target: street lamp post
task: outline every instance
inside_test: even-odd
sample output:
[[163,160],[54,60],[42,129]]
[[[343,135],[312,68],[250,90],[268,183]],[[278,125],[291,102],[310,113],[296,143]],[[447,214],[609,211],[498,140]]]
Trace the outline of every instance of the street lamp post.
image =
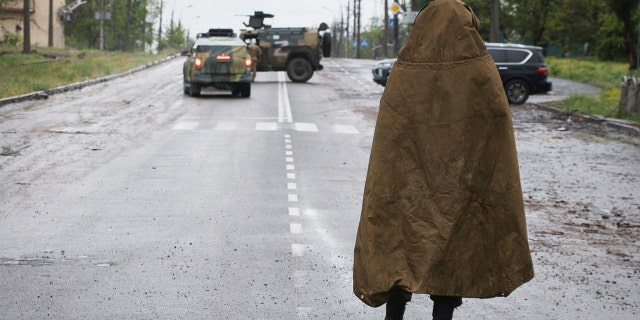
[[182,17],[182,14],[184,10],[189,8],[193,7],[193,4],[191,4],[187,6],[182,8],[180,11],[179,17],[179,21],[181,21]]
[[186,50],[189,50],[189,45],[190,31],[191,23],[196,20],[200,18],[200,16],[197,16],[190,20],[190,23],[189,21],[187,31],[186,44]]

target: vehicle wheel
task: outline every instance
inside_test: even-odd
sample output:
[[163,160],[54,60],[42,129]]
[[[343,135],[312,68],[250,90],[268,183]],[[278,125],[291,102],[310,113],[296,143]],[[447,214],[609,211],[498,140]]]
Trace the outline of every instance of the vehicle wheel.
[[195,97],[200,96],[201,92],[201,90],[200,86],[196,85],[192,83],[189,88],[189,94],[190,96]]
[[186,82],[183,83],[183,88],[184,94],[188,94],[190,93],[189,91],[189,87],[188,87]]
[[332,36],[331,33],[325,32],[322,39],[322,43],[323,57],[330,57],[331,53],[332,40]]
[[240,96],[243,97],[250,97],[251,93],[251,84],[249,83],[242,83],[244,84],[240,84],[239,91],[240,89]]
[[311,64],[308,60],[304,58],[299,57],[293,59],[288,63],[287,68],[287,74],[290,79],[294,82],[306,82],[312,77],[313,73],[313,69]]
[[519,80],[512,80],[505,85],[505,89],[506,93],[509,103],[514,104],[522,104],[528,99],[530,90],[526,82]]

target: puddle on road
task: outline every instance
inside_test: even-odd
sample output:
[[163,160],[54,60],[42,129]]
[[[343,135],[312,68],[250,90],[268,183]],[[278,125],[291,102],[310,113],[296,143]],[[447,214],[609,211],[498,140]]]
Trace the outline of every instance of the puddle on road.
[[27,266],[31,267],[40,266],[52,265],[54,263],[54,259],[46,258],[14,258],[16,259],[8,258],[0,258],[0,266]]
[[104,261],[104,260],[96,262],[89,260],[89,256],[67,257],[53,258],[45,256],[40,257],[26,257],[14,258],[0,257],[0,267],[10,267],[15,266],[32,267],[49,266],[60,263],[71,262],[88,263],[95,267],[110,267],[116,265],[116,263],[112,261]]

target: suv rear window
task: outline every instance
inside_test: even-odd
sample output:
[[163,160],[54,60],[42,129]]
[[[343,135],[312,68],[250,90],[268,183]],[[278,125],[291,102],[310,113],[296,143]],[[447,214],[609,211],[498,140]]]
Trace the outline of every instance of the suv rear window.
[[212,46],[199,45],[196,49],[196,52],[211,52],[212,50]]
[[492,48],[488,48],[488,51],[496,63],[503,63],[520,64],[524,63],[533,55],[531,51],[522,49],[512,49]]

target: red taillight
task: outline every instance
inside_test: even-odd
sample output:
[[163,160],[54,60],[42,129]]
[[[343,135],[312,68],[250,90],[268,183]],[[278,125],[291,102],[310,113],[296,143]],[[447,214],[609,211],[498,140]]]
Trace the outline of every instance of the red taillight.
[[216,60],[223,61],[229,61],[231,60],[231,56],[226,54],[220,54],[216,56]]
[[546,67],[539,67],[538,69],[538,73],[546,75],[548,74],[548,68]]
[[194,60],[194,64],[196,71],[200,71],[203,63],[202,58],[197,58]]
[[245,64],[248,68],[249,67],[252,65],[252,59],[250,57],[246,57],[248,58],[245,58]]

